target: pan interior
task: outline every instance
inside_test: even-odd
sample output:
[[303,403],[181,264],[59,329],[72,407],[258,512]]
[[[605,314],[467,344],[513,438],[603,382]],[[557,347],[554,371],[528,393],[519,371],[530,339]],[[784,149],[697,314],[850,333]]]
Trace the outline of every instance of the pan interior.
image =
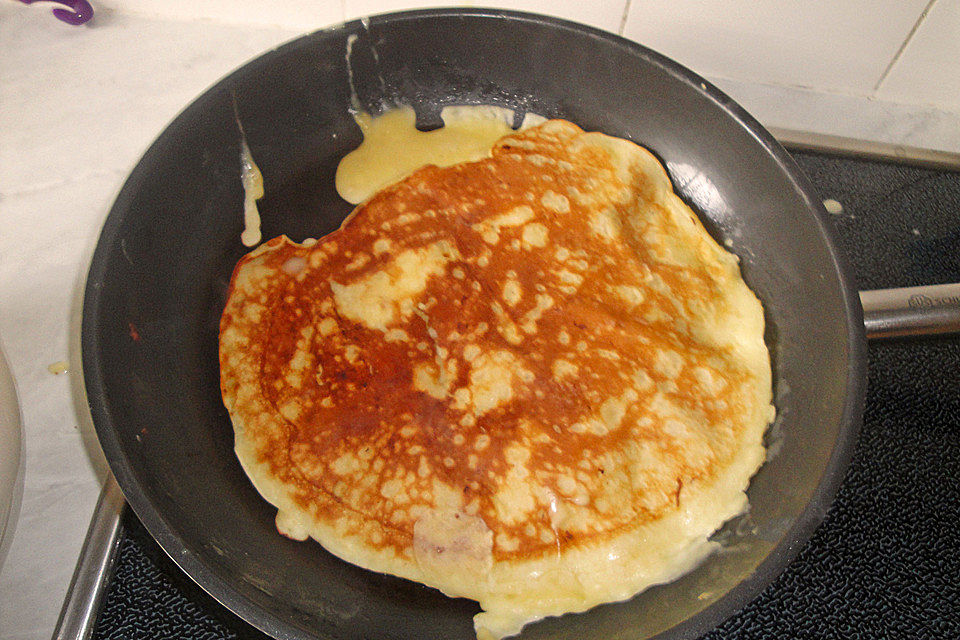
[[285,233],[297,241],[331,232],[351,209],[335,193],[333,179],[338,160],[361,141],[350,111],[356,101],[372,112],[400,103],[414,106],[426,127],[447,104],[493,104],[570,120],[584,128],[631,139],[648,147],[664,162],[680,195],[699,213],[710,231],[741,257],[744,276],[766,307],[779,417],[769,435],[770,458],[750,485],[750,513],[718,532],[724,549],[691,574],[623,602],[529,626],[522,637],[593,638],[693,637],[755,596],[796,551],[822,517],[851,449],[862,398],[863,348],[859,311],[843,268],[797,168],[748,115],[699,78],[649,50],[602,32],[543,17],[492,11],[425,11],[378,17],[309,35],[251,62],[203,94],[168,127],[133,171],[108,217],[88,278],[82,333],[85,377],[97,433],[130,504],[164,549],[204,588],[248,621],[277,638],[471,638],[475,603],[451,600],[427,587],[349,566],[315,545],[289,541],[276,534],[273,509],[255,493],[233,454],[233,432],[218,389],[217,328],[232,268],[243,253],[240,122],[267,189],[260,203],[264,239]]

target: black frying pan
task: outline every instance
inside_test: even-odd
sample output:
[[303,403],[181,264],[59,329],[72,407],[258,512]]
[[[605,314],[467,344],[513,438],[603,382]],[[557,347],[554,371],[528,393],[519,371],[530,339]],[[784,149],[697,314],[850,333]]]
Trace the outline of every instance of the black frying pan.
[[93,418],[101,444],[129,503],[166,552],[208,592],[243,618],[276,638],[471,638],[475,602],[449,599],[428,587],[347,565],[312,543],[295,543],[276,534],[273,509],[256,494],[233,455],[233,434],[218,388],[217,328],[231,270],[246,249],[239,243],[243,206],[238,118],[267,185],[261,207],[265,239],[284,233],[299,241],[335,230],[351,207],[337,197],[332,180],[338,160],[362,140],[351,114],[347,37],[357,35],[349,62],[361,105],[374,112],[397,102],[416,107],[422,126],[436,126],[442,105],[471,103],[494,104],[570,120],[585,128],[631,139],[652,149],[666,165],[679,193],[699,212],[710,232],[741,256],[744,276],[765,305],[779,416],[768,437],[770,458],[750,484],[750,515],[728,524],[717,535],[724,548],[692,573],[621,603],[537,623],[524,630],[524,638],[688,638],[702,633],[755,597],[791,560],[821,520],[843,476],[860,422],[865,383],[865,343],[860,304],[849,272],[829,235],[820,203],[786,152],[739,106],[695,74],[637,44],[597,30],[554,19],[505,11],[437,10],[376,17],[311,34],[258,58],[214,86],[185,110],[154,143],[128,179],[105,224],[87,281],[82,328],[84,374]]

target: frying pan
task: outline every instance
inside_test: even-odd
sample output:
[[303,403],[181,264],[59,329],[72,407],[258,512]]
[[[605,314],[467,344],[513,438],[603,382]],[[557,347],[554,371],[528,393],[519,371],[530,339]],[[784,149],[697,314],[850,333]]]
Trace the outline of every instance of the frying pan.
[[265,239],[285,233],[298,241],[332,232],[351,209],[333,190],[337,161],[362,140],[350,106],[377,112],[393,104],[413,105],[421,127],[437,126],[440,108],[450,104],[492,104],[558,118],[646,145],[664,162],[678,192],[700,215],[711,234],[740,256],[744,278],[764,304],[778,418],[767,434],[768,460],[750,483],[750,511],[715,534],[722,548],[693,572],[625,601],[529,625],[523,638],[690,638],[704,632],[754,598],[790,562],[825,514],[854,447],[864,399],[866,354],[862,309],[849,270],[831,238],[822,206],[790,157],[754,119],[707,81],[649,49],[599,30],[543,16],[492,10],[429,10],[372,17],[308,35],[253,60],[203,94],[169,125],[130,175],[105,223],[88,277],[81,330],[84,376],[90,408],[100,442],[128,502],[160,545],[186,573],[230,610],[273,637],[282,639],[471,638],[475,602],[450,599],[423,585],[362,570],[334,557],[315,544],[290,541],[276,534],[273,509],[256,493],[233,455],[233,432],[218,389],[217,329],[232,268],[247,249],[240,244],[244,196],[239,175],[242,135],[263,173],[267,193],[260,203]]

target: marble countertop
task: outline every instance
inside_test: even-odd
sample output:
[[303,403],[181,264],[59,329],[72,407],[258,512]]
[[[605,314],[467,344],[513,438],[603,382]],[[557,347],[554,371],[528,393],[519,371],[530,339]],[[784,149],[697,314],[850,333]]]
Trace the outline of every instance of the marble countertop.
[[[143,17],[102,10],[88,26],[72,27],[53,19],[48,10],[7,1],[0,3],[0,336],[18,387],[26,446],[24,498],[12,545],[0,575],[0,640],[37,640],[50,638],[107,468],[82,399],[78,341],[82,286],[99,229],[120,186],[142,152],[184,105],[223,75],[254,56],[300,34],[289,28]],[[932,139],[952,151],[960,149],[960,131],[951,120],[923,119],[914,113],[886,114],[886,125],[858,120],[853,103],[782,100],[785,90],[732,84],[728,90],[765,123],[799,130],[823,119],[820,112],[830,108],[832,133],[918,146]],[[68,363],[63,373],[54,365]]]
[[[299,34],[288,29],[149,19],[98,11],[94,25],[77,28],[59,22],[46,11],[6,2],[0,4],[0,338],[19,390],[26,450],[24,496],[12,544],[0,575],[0,637],[4,640],[50,639],[107,468],[82,400],[74,401],[80,386],[78,336],[82,286],[100,227],[120,186],[144,150],[184,105],[223,75],[256,55]],[[69,363],[67,372],[54,375],[47,367],[62,361]]]

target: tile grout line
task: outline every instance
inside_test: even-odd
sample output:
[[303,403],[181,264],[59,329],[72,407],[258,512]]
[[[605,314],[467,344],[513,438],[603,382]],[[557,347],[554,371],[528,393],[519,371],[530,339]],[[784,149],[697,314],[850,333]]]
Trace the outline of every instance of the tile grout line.
[[933,7],[937,0],[929,0],[929,1],[918,17],[911,29],[897,51],[884,70],[873,88],[873,93],[875,96],[881,86],[903,54],[906,48],[913,38]]
[[618,35],[623,36],[625,30],[626,24],[631,7],[632,0],[626,0],[623,13],[621,17],[620,23],[618,31]]

